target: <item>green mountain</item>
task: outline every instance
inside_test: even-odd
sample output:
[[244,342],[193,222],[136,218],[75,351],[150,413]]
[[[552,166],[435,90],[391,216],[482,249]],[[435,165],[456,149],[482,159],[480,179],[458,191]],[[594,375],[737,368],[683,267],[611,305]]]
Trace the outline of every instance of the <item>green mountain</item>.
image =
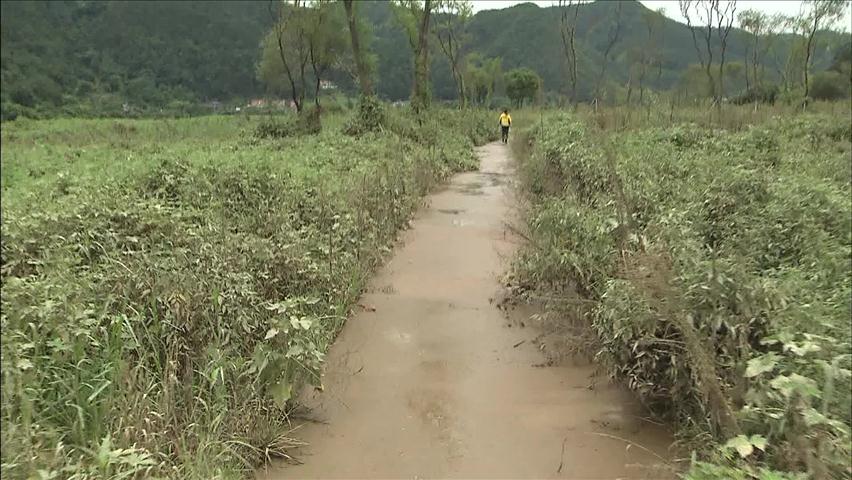
[[[620,20],[619,40],[612,49],[606,75],[611,83],[623,86],[629,81],[631,66],[646,47],[648,35],[644,15],[650,15],[655,21],[659,32],[653,53],[661,59],[661,67],[648,74],[646,82],[651,88],[663,90],[674,87],[690,65],[699,63],[691,32],[687,26],[648,9],[637,1],[597,1],[579,6],[576,45],[578,57],[578,91],[582,99],[590,99],[598,78],[611,30],[618,17]],[[537,71],[542,78],[545,90],[558,91],[566,89],[566,73],[560,31],[560,7],[541,8],[531,2],[504,9],[479,12],[471,21],[472,49],[491,57],[502,57],[504,69],[527,67]],[[820,36],[814,60],[815,71],[829,67],[837,49],[850,43],[849,35],[823,31]],[[794,42],[793,35],[783,35],[775,39],[772,51],[766,57],[766,74],[773,82],[778,80],[777,69],[782,69]],[[743,62],[753,41],[753,35],[739,29],[732,29],[728,39],[726,63]],[[719,58],[719,42],[714,33],[714,58]],[[743,78],[731,90],[736,91],[745,87]],[[678,8],[673,1],[671,8]]]
[[267,8],[268,2],[214,1],[175,2],[165,1],[127,2],[75,1],[5,1],[0,4],[0,77],[4,112],[11,105],[45,111],[77,103],[83,99],[94,103],[113,104],[132,103],[162,105],[175,100],[199,100],[257,95],[263,89],[255,77],[255,64],[259,51],[259,39],[272,23]]
[[[0,2],[0,98],[5,119],[17,114],[92,114],[119,109],[125,104],[154,106],[254,97],[265,93],[255,74],[260,40],[271,24],[270,1],[104,1],[60,0],[52,1]],[[503,68],[528,67],[541,74],[546,90],[554,92],[566,89],[564,62],[560,40],[558,7],[543,8],[527,3],[500,10],[479,11],[469,23],[469,51],[502,58]],[[650,12],[636,1],[617,2],[601,1],[580,6],[577,40],[580,97],[588,99],[595,88],[609,32],[617,16],[621,19],[621,38],[612,51],[607,77],[608,86],[625,86],[630,76],[630,68],[648,39],[643,15]],[[389,3],[361,1],[358,7],[371,26],[370,47],[377,56],[377,86],[379,94],[390,101],[409,97],[413,63],[406,35],[394,19]],[[671,89],[697,59],[689,28],[666,17],[658,16],[660,37],[654,50],[663,61],[660,67],[645,82],[653,89]],[[455,93],[449,69],[437,45],[433,50],[432,86],[437,98],[452,99]],[[824,32],[816,52],[815,67],[822,70],[830,64],[838,46],[849,46],[849,35]],[[751,36],[736,28],[730,35],[727,58],[730,63],[743,61]],[[782,67],[793,42],[792,35],[777,38],[772,59],[768,58],[767,75],[777,78],[776,67]],[[342,71],[333,75],[346,90],[353,87]]]

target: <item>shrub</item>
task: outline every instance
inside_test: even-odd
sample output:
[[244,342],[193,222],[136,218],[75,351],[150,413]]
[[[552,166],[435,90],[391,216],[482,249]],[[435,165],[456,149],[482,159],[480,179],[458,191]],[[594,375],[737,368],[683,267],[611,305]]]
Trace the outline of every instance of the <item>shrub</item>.
[[814,75],[811,81],[809,94],[810,98],[817,100],[836,100],[849,97],[852,86],[848,77],[840,73],[832,71],[824,71]]
[[[847,327],[852,310],[852,264],[852,194],[849,182],[849,123],[817,115],[775,119],[742,132],[710,131],[691,125],[620,133],[617,142],[565,115],[553,115],[545,125],[531,130],[530,154],[521,162],[522,185],[530,206],[528,225],[532,246],[521,250],[513,271],[524,292],[533,288],[548,297],[580,293],[589,303],[583,317],[598,337],[597,358],[659,414],[668,415],[693,432],[701,431],[720,442],[718,451],[702,447],[701,454],[732,466],[696,464],[689,478],[795,478],[803,474],[843,477],[849,466],[852,393],[852,331]],[[753,465],[791,472],[783,475]]]
[[[2,227],[0,231],[2,359],[2,474],[4,478],[237,478],[274,455],[285,454],[291,399],[302,385],[316,383],[324,354],[374,268],[420,204],[420,196],[454,168],[468,168],[473,154],[470,139],[439,125],[434,149],[390,132],[371,133],[358,140],[331,130],[288,140],[286,149],[276,142],[245,142],[236,135],[244,117],[209,117],[205,119],[18,122],[4,127]],[[57,176],[73,161],[72,175]],[[23,172],[43,170],[37,179]]]
[[386,123],[386,115],[384,105],[375,97],[360,97],[358,107],[354,115],[347,123],[344,128],[345,135],[358,136],[368,132],[374,132],[379,131],[385,127]]
[[742,105],[752,103],[774,104],[779,93],[779,89],[777,85],[762,85],[748,90],[733,98],[730,102],[736,105]]

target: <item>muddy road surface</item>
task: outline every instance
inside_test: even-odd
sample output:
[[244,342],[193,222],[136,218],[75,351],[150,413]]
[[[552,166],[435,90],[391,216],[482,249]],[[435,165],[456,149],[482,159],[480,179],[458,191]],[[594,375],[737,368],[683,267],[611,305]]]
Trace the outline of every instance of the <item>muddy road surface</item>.
[[499,281],[518,243],[505,226],[510,215],[512,171],[508,147],[495,142],[479,149],[481,171],[456,175],[445,189],[432,195],[390,261],[376,275],[358,313],[350,318],[329,353],[323,381],[324,391],[308,390],[301,395],[314,420],[301,425],[292,435],[309,444],[294,453],[303,464],[277,463],[257,473],[259,479],[361,479],[520,478],[623,479],[674,478],[667,464],[671,439],[666,430],[642,418],[643,414],[627,392],[593,375],[593,366],[572,364],[541,367],[544,357],[533,341],[535,329],[512,327],[493,301],[499,294]]

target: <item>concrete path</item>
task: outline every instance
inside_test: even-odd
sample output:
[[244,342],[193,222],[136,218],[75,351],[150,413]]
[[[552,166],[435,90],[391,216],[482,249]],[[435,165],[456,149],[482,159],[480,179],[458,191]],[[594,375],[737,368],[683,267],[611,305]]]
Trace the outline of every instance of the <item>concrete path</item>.
[[479,149],[481,171],[456,175],[444,190],[432,195],[393,257],[377,274],[360,303],[366,308],[350,318],[328,355],[323,392],[307,391],[303,400],[322,423],[306,423],[293,435],[310,444],[297,453],[303,465],[277,464],[257,474],[260,479],[345,478],[349,479],[528,478],[614,479],[673,478],[672,472],[661,466],[672,438],[660,427],[641,419],[640,411],[624,391],[599,378],[593,390],[591,366],[536,367],[544,360],[532,341],[536,333],[529,328],[512,328],[493,302],[499,291],[498,278],[506,269],[518,242],[504,226],[510,212],[512,170],[508,147],[495,142]]

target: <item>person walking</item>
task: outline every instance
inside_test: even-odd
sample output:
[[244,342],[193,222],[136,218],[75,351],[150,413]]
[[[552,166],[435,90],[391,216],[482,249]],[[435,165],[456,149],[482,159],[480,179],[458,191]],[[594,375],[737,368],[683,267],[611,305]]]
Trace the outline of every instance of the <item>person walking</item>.
[[501,128],[502,138],[502,143],[506,144],[508,141],[508,136],[512,121],[507,109],[504,109],[502,113],[499,118],[499,124]]

